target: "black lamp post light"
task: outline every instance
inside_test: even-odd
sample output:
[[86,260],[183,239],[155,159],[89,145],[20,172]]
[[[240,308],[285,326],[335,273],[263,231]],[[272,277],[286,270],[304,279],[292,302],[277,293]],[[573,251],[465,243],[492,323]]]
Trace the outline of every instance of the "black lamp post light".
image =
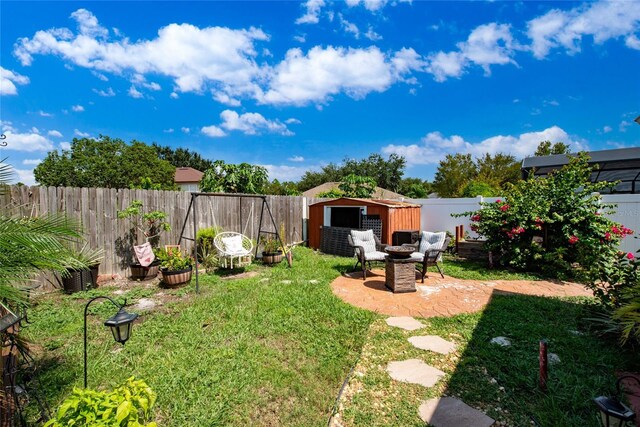
[[620,377],[616,383],[616,394],[610,397],[602,396],[594,398],[594,401],[600,411],[603,426],[608,427],[622,427],[633,421],[636,415],[630,408],[620,401],[621,390],[620,390],[622,381],[626,379],[631,379],[635,381],[640,385],[640,381],[636,376],[626,375]]
[[89,305],[94,301],[100,299],[104,299],[108,300],[119,309],[117,313],[105,321],[103,325],[110,327],[114,338],[118,342],[124,345],[131,335],[131,329],[134,321],[139,315],[135,313],[128,313],[124,308],[109,297],[105,296],[97,296],[88,301],[84,310],[84,388],[87,388],[87,317]]

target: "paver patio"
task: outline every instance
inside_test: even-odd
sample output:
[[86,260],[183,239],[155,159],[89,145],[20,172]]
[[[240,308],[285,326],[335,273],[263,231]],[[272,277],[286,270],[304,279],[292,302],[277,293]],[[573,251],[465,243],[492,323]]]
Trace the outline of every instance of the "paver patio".
[[407,316],[422,317],[451,316],[462,313],[477,312],[486,306],[494,292],[512,293],[543,296],[591,296],[593,293],[580,284],[564,282],[517,280],[495,280],[491,281],[458,279],[444,275],[444,279],[432,272],[423,284],[417,281],[417,292],[395,294],[385,287],[384,270],[375,269],[367,274],[367,279],[363,281],[361,272],[348,273],[334,280],[331,285],[333,293],[349,304],[383,314],[394,316]]

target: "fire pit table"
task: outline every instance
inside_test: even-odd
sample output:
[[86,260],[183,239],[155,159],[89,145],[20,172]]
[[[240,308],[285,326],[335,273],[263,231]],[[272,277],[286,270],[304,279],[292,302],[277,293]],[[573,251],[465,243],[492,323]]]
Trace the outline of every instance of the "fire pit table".
[[411,253],[416,249],[404,246],[389,246],[384,250],[389,254],[385,259],[385,286],[395,293],[416,292],[415,271],[415,261],[410,258]]

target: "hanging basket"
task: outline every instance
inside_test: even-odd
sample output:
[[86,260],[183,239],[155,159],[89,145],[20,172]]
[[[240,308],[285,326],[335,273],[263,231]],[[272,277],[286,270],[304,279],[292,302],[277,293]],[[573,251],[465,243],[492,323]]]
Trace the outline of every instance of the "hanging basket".
[[190,267],[184,270],[168,271],[165,269],[161,269],[162,275],[162,279],[163,283],[167,286],[174,286],[186,283],[190,281],[192,276],[193,269],[194,268]]
[[130,264],[131,274],[131,278],[135,280],[147,280],[155,278],[158,275],[160,262],[156,260],[148,266],[142,266],[138,263]]

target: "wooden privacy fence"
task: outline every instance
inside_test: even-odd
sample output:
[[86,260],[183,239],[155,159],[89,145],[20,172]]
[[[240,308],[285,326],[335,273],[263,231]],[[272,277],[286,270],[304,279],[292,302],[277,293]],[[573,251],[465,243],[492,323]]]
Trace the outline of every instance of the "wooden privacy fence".
[[[105,249],[105,258],[100,267],[99,274],[118,274],[124,276],[129,275],[128,266],[132,259],[131,247],[128,238],[132,223],[127,219],[118,219],[117,212],[128,207],[133,200],[142,201],[145,212],[155,210],[166,212],[172,231],[163,233],[159,244],[177,244],[191,198],[190,192],[94,188],[42,187],[12,186],[4,196],[0,208],[4,214],[26,216],[62,213],[81,222],[85,239],[91,249]],[[213,226],[222,227],[224,231],[239,231],[255,240],[258,232],[262,202],[261,198],[217,197],[201,197],[197,204],[198,229]],[[284,196],[266,196],[277,225],[284,224],[285,233],[284,240],[289,243],[303,240],[303,221],[305,206],[304,197]],[[193,238],[193,217],[190,216],[184,235]],[[276,232],[268,218],[263,223],[263,229]],[[192,242],[183,239],[182,246],[192,251]],[[144,242],[143,236],[138,232],[138,243]]]

